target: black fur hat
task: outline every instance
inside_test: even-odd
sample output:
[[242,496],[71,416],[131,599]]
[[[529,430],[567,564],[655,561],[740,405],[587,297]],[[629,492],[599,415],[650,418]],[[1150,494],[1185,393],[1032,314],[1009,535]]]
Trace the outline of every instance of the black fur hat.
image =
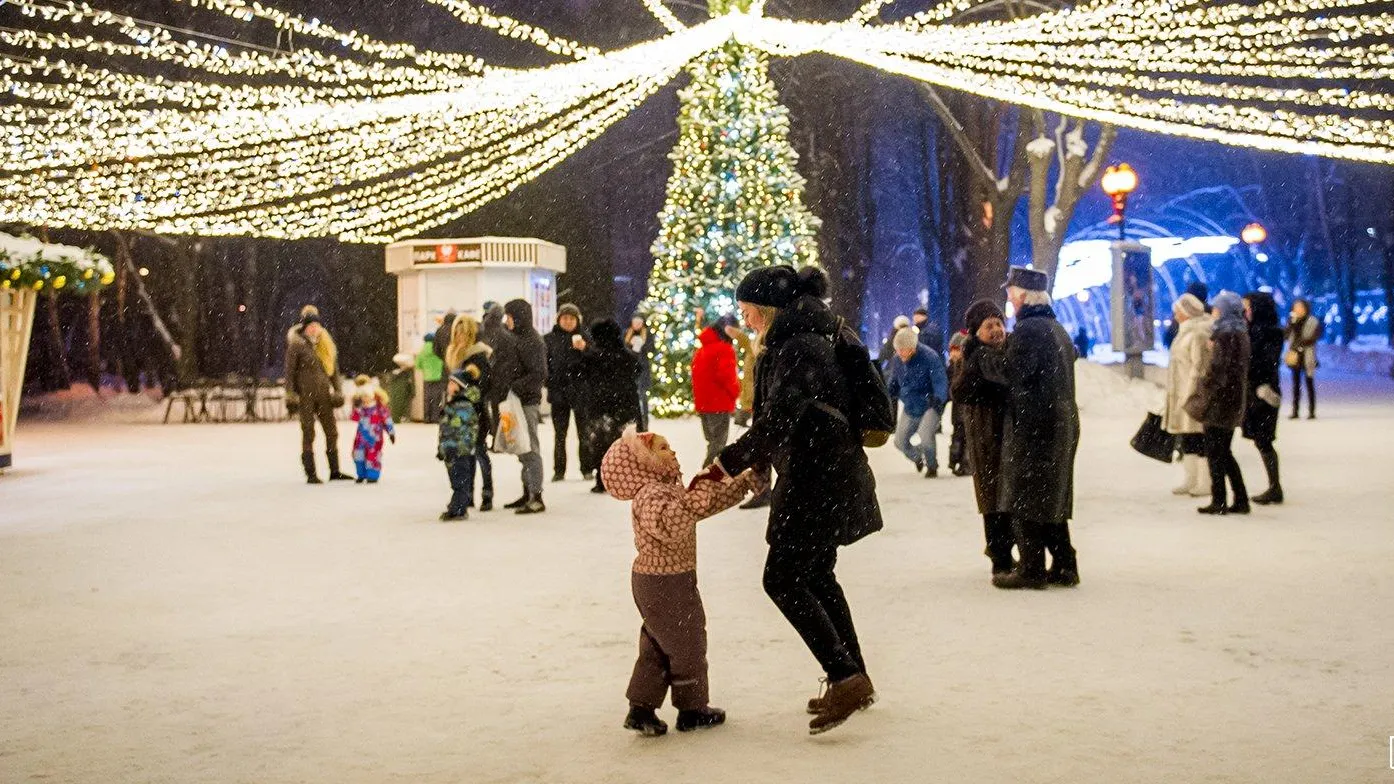
[[799,297],[808,295],[822,300],[827,295],[828,281],[824,272],[816,267],[806,267],[797,271],[787,264],[756,269],[746,275],[736,289],[736,299],[741,302],[783,309],[792,304]]

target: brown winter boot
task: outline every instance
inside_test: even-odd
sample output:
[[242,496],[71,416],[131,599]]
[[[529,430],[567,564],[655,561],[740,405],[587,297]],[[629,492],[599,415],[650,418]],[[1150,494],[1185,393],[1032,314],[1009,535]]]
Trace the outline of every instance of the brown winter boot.
[[313,453],[302,453],[302,466],[304,470],[308,484],[323,484],[317,474],[314,457]]
[[875,690],[868,676],[862,672],[844,679],[830,684],[827,696],[824,698],[823,709],[810,723],[810,734],[816,735],[830,730],[844,723],[852,714],[870,707],[876,700]]
[[820,678],[819,696],[808,699],[807,712],[811,715],[816,715],[822,712],[826,704],[828,685],[828,678]]

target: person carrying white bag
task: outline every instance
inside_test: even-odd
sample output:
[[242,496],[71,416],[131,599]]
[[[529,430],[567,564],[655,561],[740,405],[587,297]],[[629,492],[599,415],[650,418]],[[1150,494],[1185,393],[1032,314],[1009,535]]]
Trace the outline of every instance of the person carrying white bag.
[[495,453],[521,456],[533,452],[533,446],[527,426],[524,408],[518,396],[511,391],[498,408],[498,423],[492,448]]

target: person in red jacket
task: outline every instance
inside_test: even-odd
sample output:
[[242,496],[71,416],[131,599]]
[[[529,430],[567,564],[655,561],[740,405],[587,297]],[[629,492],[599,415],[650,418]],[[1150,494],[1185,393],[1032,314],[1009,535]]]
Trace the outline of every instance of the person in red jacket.
[[707,442],[707,451],[703,465],[710,465],[727,444],[730,425],[740,394],[740,381],[737,368],[737,358],[731,339],[724,328],[735,321],[729,316],[723,316],[699,334],[700,346],[694,355],[692,369],[692,385],[695,408],[701,420],[704,435]]

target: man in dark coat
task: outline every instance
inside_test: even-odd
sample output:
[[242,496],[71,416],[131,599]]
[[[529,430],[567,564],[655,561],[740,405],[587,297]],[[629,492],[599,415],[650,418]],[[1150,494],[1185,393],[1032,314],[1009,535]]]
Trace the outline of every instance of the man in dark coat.
[[942,329],[930,319],[928,309],[921,307],[913,311],[912,318],[914,325],[918,331],[918,341],[942,357],[945,349],[944,336]]
[[[779,476],[773,492],[766,538],[770,548],[764,571],[764,589],[822,666],[831,685],[827,697],[810,702],[809,709],[817,714],[809,728],[814,734],[833,728],[875,699],[846,599],[834,573],[838,549],[881,529],[882,522],[873,479],[859,434],[850,428],[851,392],[833,347],[841,323],[822,300],[828,283],[819,270],[778,266],[758,269],[746,276],[737,289],[737,299],[747,324],[763,335],[763,352],[757,368],[754,417],[750,429],[722,451],[714,470],[733,476],[772,466]],[[844,338],[855,341],[855,335],[844,327]]]
[[511,384],[519,372],[517,341],[503,324],[504,310],[497,302],[484,302],[478,341],[492,349],[489,358],[489,371],[484,377],[483,415],[481,419],[481,443],[485,445],[476,456],[477,469],[481,479],[482,490],[480,511],[490,511],[493,507],[492,459],[487,448],[494,437],[498,421],[498,406],[507,396]]
[[1009,574],[1014,568],[1012,551],[1015,541],[1010,512],[1002,504],[1000,493],[1002,450],[1009,391],[1005,376],[1005,318],[996,304],[988,299],[973,303],[966,313],[967,338],[961,359],[952,370],[951,395],[955,411],[962,415],[968,461],[971,466],[978,509],[983,517],[987,556],[991,559],[993,576]]
[[1268,489],[1250,500],[1261,505],[1280,504],[1285,500],[1280,478],[1278,454],[1274,446],[1281,402],[1281,385],[1279,371],[1283,353],[1284,335],[1273,296],[1268,292],[1254,291],[1245,296],[1246,316],[1249,322],[1250,356],[1247,377],[1249,395],[1241,428],[1242,436],[1253,441],[1261,456],[1269,483]]
[[526,300],[514,299],[504,305],[506,323],[517,343],[516,357],[519,369],[508,389],[518,396],[522,404],[532,451],[519,456],[522,467],[523,497],[504,506],[520,514],[532,514],[546,511],[542,499],[543,464],[538,437],[542,392],[547,376],[547,350],[542,337],[534,327],[532,306]]
[[[440,360],[445,361],[452,334],[453,324],[458,315],[453,309],[447,311],[442,318],[441,324],[435,330],[432,340],[433,351]],[[450,373],[452,369],[447,369],[446,376]]]
[[518,341],[504,324],[505,315],[502,306],[495,302],[485,302],[479,340],[493,350],[488,384],[484,391],[491,422],[497,424],[497,406],[506,398],[511,386],[520,374],[521,368],[518,353]]
[[[1001,504],[1012,516],[1020,562],[1015,572],[994,577],[994,586],[1007,589],[1043,589],[1047,583],[1068,586],[1079,584],[1078,571],[1068,525],[1073,513],[1073,474],[1080,427],[1074,380],[1075,349],[1069,335],[1056,319],[1048,292],[1049,278],[1043,273],[1023,267],[1012,267],[1006,288],[1016,314],[1015,330],[1007,340],[1005,374],[1008,385],[1008,406],[1002,460]],[[1051,572],[1046,572],[1045,551],[1052,551]]]
[[[1212,329],[1210,362],[1185,408],[1188,413],[1203,424],[1207,458],[1212,482],[1212,502],[1196,511],[1208,515],[1246,514],[1250,512],[1249,498],[1241,470],[1232,453],[1233,432],[1242,422],[1246,406],[1251,349],[1243,302],[1236,294],[1228,291],[1219,293],[1212,304],[1214,323]],[[1226,478],[1234,491],[1234,504],[1226,504]]]
[[344,401],[338,388],[337,359],[332,342],[324,333],[319,316],[308,309],[301,322],[288,333],[285,365],[286,403],[292,414],[298,413],[302,434],[302,465],[308,484],[322,484],[317,475],[313,451],[315,424],[318,420],[324,433],[330,480],[347,480],[353,478],[341,472],[337,447],[337,425],[334,412]]
[[547,395],[550,406],[555,439],[554,448],[553,482],[564,481],[567,464],[566,444],[573,414],[579,439],[579,460],[583,477],[589,480],[593,471],[593,463],[585,437],[584,409],[580,405],[580,373],[582,350],[586,336],[582,328],[582,313],[576,306],[568,303],[560,306],[555,326],[545,337],[547,364]]
[[[621,328],[612,319],[602,319],[591,326],[591,341],[584,346],[578,375],[577,402],[584,414],[585,428],[580,434],[589,454],[603,456],[614,442],[621,437],[626,426],[638,422],[641,415],[639,383],[643,370],[640,357],[623,345]],[[606,491],[601,473],[597,470],[593,492],[602,493]]]

